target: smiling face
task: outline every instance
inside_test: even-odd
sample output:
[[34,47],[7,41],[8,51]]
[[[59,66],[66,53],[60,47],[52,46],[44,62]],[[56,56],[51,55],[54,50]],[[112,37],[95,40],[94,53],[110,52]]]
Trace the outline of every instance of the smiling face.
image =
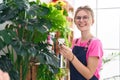
[[75,16],[74,21],[76,25],[80,31],[90,31],[90,27],[94,22],[92,13],[88,10],[86,9],[78,9],[76,12]]

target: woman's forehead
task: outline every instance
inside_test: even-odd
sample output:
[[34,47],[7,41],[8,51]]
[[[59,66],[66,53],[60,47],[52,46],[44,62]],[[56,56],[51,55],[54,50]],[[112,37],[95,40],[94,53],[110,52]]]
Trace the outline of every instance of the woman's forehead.
[[90,15],[90,12],[86,10],[79,10],[77,14],[78,15]]

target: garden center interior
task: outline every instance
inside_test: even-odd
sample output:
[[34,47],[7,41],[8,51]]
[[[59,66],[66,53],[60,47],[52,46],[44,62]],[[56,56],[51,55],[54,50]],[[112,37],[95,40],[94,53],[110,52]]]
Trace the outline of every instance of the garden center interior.
[[[104,53],[103,60],[103,64],[102,68],[100,72],[101,80],[120,80],[120,0],[40,0],[41,1],[39,2],[48,4],[52,2],[59,1],[63,1],[68,6],[64,7],[67,9],[68,17],[67,16],[68,21],[72,24],[69,27],[71,31],[70,37],[69,35],[68,37],[69,41],[67,42],[71,42],[73,39],[78,38],[81,36],[79,31],[74,23],[73,17],[74,19],[74,14],[77,8],[80,6],[88,5],[89,6],[93,9],[95,18],[95,21],[92,27],[92,28],[91,32],[102,41]],[[12,24],[11,22],[7,22],[1,23],[1,19],[0,22],[0,30],[2,30],[4,29],[6,24],[8,23]],[[69,74],[68,74],[66,79],[66,75],[65,74],[64,78],[59,78],[59,80],[69,80]],[[1,18],[2,9],[0,3],[0,18]],[[39,1],[39,0],[28,0],[29,2],[36,1],[36,2]],[[63,58],[59,56],[60,60],[61,65],[63,61],[61,58]],[[27,80],[39,80],[37,79],[31,78],[33,79],[25,79]],[[0,31],[0,41],[2,40],[1,35],[2,33]],[[0,55],[2,54],[1,47],[0,45]],[[4,0],[0,0],[0,2],[1,4]],[[13,1],[11,0],[5,0],[7,1]],[[32,75],[35,75],[30,73],[32,77]],[[38,79],[40,80],[44,80],[44,79]],[[54,36],[54,32],[52,35]],[[45,79],[47,80],[49,80],[50,79]],[[20,79],[23,80],[25,80],[24,79]],[[0,44],[1,46],[1,41]],[[25,0],[21,0],[23,1]],[[34,67],[33,68],[34,70]]]

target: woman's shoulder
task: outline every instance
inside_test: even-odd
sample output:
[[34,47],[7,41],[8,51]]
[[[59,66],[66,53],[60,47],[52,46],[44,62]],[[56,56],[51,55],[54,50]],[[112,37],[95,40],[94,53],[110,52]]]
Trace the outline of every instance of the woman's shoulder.
[[99,38],[95,37],[93,37],[92,40],[94,42],[101,42],[101,40]]
[[99,38],[95,37],[93,38],[92,38],[91,42],[92,46],[93,44],[97,45],[98,43],[98,45],[102,44],[101,40]]
[[72,42],[72,47],[76,45],[79,45],[80,38],[74,38]]

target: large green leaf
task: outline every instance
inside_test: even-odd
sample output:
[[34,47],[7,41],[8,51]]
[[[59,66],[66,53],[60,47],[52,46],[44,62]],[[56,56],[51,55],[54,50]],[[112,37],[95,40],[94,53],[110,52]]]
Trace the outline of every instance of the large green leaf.
[[0,11],[3,10],[7,7],[4,3],[0,3]]
[[19,9],[29,9],[30,5],[29,2],[29,0],[13,0]]
[[15,18],[15,17],[18,13],[19,10],[17,10],[16,6],[13,5],[13,2],[8,3],[10,4],[5,4],[1,3],[0,6],[0,23],[2,23],[6,21],[8,21]]
[[11,44],[15,51],[16,51],[17,55],[26,56],[28,52],[27,52],[26,48],[28,48],[25,46],[27,45],[18,40],[14,40],[14,42],[13,40]]
[[10,44],[11,40],[12,42],[12,38],[9,34],[8,31],[4,30],[2,30],[1,32],[0,30],[0,35],[2,38],[4,42],[4,43],[9,44]]
[[[50,30],[52,26],[51,20],[49,19],[42,18],[44,19],[40,19],[40,21],[39,25],[41,25],[41,29],[42,28],[46,29],[44,31],[46,32]],[[39,31],[42,30],[38,28]]]
[[[39,51],[37,55],[36,56],[40,62],[40,63],[45,64],[43,63],[50,65],[57,67],[55,68],[59,67],[59,60],[56,56],[54,52],[54,51],[49,50],[48,46],[49,47],[51,46],[45,43],[41,43],[43,42],[39,43],[39,46],[36,46],[36,49],[39,49]],[[42,63],[42,61],[43,61],[43,62]]]
[[1,21],[7,21],[12,19],[15,18],[15,17],[18,12],[16,9],[15,11],[13,7],[13,9],[7,8],[9,9],[4,10],[2,14]]
[[0,38],[0,50],[2,50],[5,46],[5,45],[4,41]]
[[28,11],[27,9],[27,14],[33,16],[33,17],[36,16],[38,9],[39,11],[39,6],[38,5],[34,3],[34,4],[31,5],[29,9]]

